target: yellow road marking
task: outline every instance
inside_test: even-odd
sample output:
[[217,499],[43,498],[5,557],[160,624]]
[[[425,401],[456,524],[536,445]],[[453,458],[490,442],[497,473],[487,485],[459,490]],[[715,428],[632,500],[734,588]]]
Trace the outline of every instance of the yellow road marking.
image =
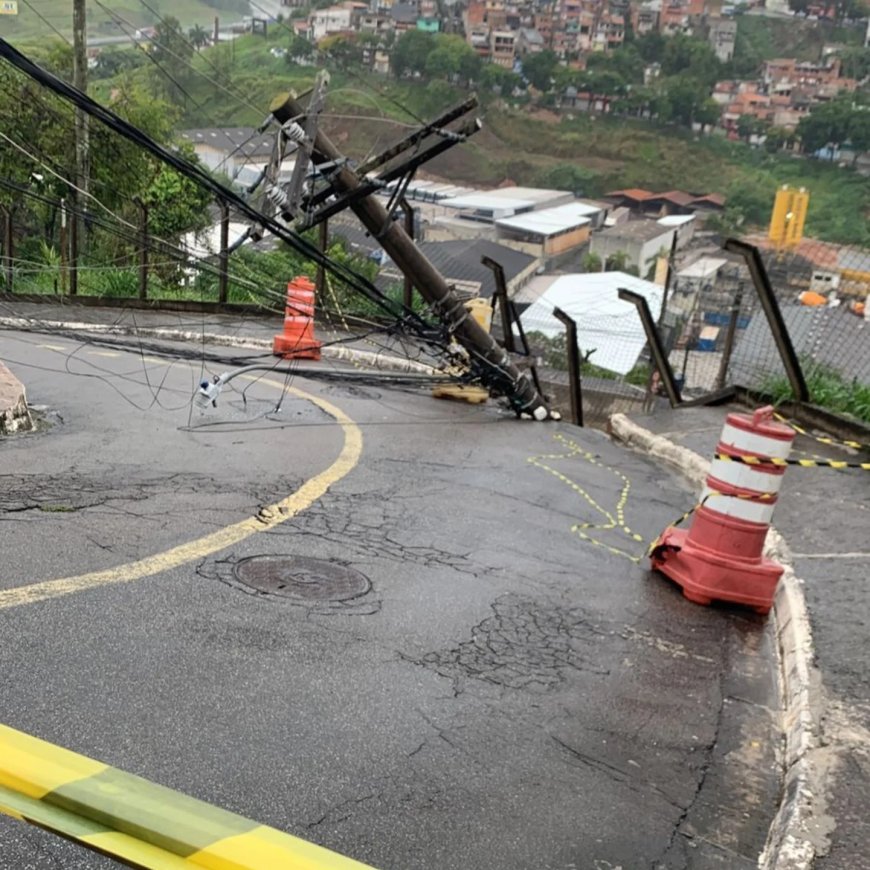
[[105,351],[90,350],[87,352],[89,355],[93,355],[105,357],[112,357],[112,358],[121,356],[119,352]]
[[[336,406],[326,400],[291,386],[287,392],[313,403],[335,419],[344,432],[344,443],[338,458],[327,469],[303,483],[299,489],[282,500],[263,509],[257,517],[251,517],[198,539],[145,558],[113,568],[22,586],[0,591],[0,610],[45,600],[100,586],[128,582],[161,573],[190,562],[204,558],[234,545],[259,532],[276,526],[290,519],[309,507],[326,493],[329,488],[348,474],[358,464],[362,448],[362,434],[355,422]],[[283,390],[285,384],[272,380],[260,381]]]
[[64,346],[60,346],[49,344],[41,344],[37,347],[44,349],[48,349],[54,351],[63,352],[68,350]]

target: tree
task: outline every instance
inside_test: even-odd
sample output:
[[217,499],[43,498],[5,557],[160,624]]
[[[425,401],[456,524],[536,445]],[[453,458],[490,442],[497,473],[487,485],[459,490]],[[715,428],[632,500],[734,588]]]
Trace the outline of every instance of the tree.
[[336,34],[327,37],[320,41],[318,48],[340,67],[355,67],[361,64],[363,57],[363,48],[359,45],[355,34]]
[[707,42],[680,34],[665,41],[661,63],[663,75],[670,76],[685,74],[706,87],[710,87],[720,77],[721,65],[713,49]]
[[528,55],[522,60],[522,74],[538,91],[546,92],[550,90],[553,73],[559,63],[557,55],[551,50],[547,49],[539,53]]
[[391,54],[391,67],[394,75],[398,78],[415,73],[422,75],[425,71],[428,57],[435,47],[435,40],[433,34],[418,30],[408,30],[397,39]]
[[787,129],[779,127],[772,127],[767,130],[764,142],[764,148],[769,153],[775,153],[783,148],[794,139],[792,135]]
[[288,50],[285,58],[288,64],[296,64],[300,61],[306,61],[314,54],[316,50],[314,45],[308,40],[294,33],[290,37]]
[[581,261],[581,268],[583,272],[598,272],[602,271],[602,259],[596,254],[588,251],[583,257]]
[[704,114],[709,114],[705,104],[708,99],[707,89],[693,77],[686,75],[681,75],[667,80],[661,85],[667,103],[662,105],[659,110],[664,114],[666,105],[669,117],[663,117],[662,120],[676,120],[687,125],[693,124],[704,106]]
[[643,82],[645,62],[635,45],[631,44],[622,46],[611,53],[597,52],[589,55],[586,62],[588,71],[607,71],[615,73],[626,83],[640,84]]
[[855,47],[844,50],[840,55],[841,63],[841,72],[843,76],[861,81],[870,75],[870,47]]
[[522,85],[522,80],[517,74],[494,63],[482,64],[479,76],[479,84],[483,91],[495,92],[501,95],[508,95]]
[[157,25],[150,49],[150,53],[156,65],[155,82],[172,101],[179,102],[186,97],[185,83],[190,78],[191,66],[190,62],[195,50],[186,38],[177,19],[170,16],[165,18]]
[[[620,250],[615,252],[607,257],[605,263],[605,271],[620,271],[627,272],[629,265],[629,255],[625,252]],[[635,272],[637,271],[635,266]]]
[[849,96],[843,98],[839,98],[815,107],[810,114],[800,120],[797,129],[804,150],[813,153],[827,147],[831,147],[831,159],[834,159],[834,150],[849,138],[853,110]]
[[134,49],[114,47],[102,48],[97,56],[93,74],[93,78],[111,78],[140,67],[148,62],[141,52]]
[[198,51],[202,48],[208,46],[211,40],[208,32],[200,25],[195,25],[188,30],[188,39],[192,46]]
[[427,57],[425,67],[426,74],[432,78],[441,78],[449,80],[459,79],[467,82],[476,78],[480,72],[481,62],[479,57],[472,47],[468,45],[464,39],[455,35],[439,34],[434,41],[434,47]]
[[850,143],[856,154],[857,159],[857,153],[870,150],[870,108],[865,107],[864,109],[854,111],[850,120],[848,130]]
[[737,121],[737,131],[739,136],[743,139],[749,140],[751,136],[760,134],[764,129],[763,121],[752,115],[745,114],[740,116]]
[[164,239],[176,239],[184,233],[203,229],[209,222],[207,207],[210,201],[210,195],[206,190],[163,164],[142,199],[149,209],[149,228],[154,235]]

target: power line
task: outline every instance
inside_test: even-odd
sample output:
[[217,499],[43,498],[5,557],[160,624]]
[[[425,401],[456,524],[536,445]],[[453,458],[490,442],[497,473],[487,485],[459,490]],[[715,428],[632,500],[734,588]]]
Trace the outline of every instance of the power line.
[[[200,75],[219,87],[226,93],[265,116],[269,113],[251,102],[244,96],[221,85],[195,68],[191,62],[185,60],[189,67]],[[213,63],[209,57],[196,51],[196,47],[184,35],[179,26],[177,34],[182,41],[195,51],[197,56],[209,64],[217,74],[222,75],[221,70]],[[139,0],[140,4],[155,16],[162,24],[166,24],[166,19],[145,0]],[[165,46],[161,46],[164,50],[168,50]],[[159,45],[154,39],[150,40]],[[183,60],[180,56],[174,55]]]
[[344,265],[321,253],[317,247],[276,220],[259,212],[233,191],[223,186],[199,167],[195,166],[161,146],[148,136],[87,96],[76,90],[53,74],[35,64],[5,40],[0,39],[0,56],[29,76],[65,99],[73,103],[125,138],[135,142],[156,156],[165,163],[219,197],[287,243],[296,250],[369,298],[394,317],[399,313],[399,320],[407,328],[412,328],[434,341],[431,326],[413,312],[387,298],[370,282]]

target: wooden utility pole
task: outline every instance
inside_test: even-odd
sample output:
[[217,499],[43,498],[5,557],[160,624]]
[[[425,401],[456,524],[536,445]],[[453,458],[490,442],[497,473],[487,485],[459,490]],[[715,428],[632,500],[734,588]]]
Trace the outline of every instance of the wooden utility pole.
[[0,206],[0,210],[4,216],[4,233],[3,256],[5,271],[5,292],[9,293],[13,293],[13,280],[14,274],[13,259],[14,255],[13,244],[13,206]]
[[67,219],[68,220],[66,199],[62,198],[60,202],[60,234],[59,245],[60,267],[60,286],[61,294],[66,294],[67,290],[67,280],[69,265],[68,259],[69,245],[69,239]]
[[[375,195],[366,195],[350,201],[350,207],[404,275],[408,276],[425,300],[432,306],[457,342],[464,347],[486,385],[506,397],[517,414],[527,414],[539,420],[548,419],[548,411],[543,400],[528,377],[517,369],[507,354],[495,341],[469,314],[454,290],[408,236],[400,222],[395,221]],[[328,164],[337,169],[329,175],[334,188],[339,193],[354,193],[362,184],[360,178],[348,165],[344,157],[326,135],[318,128],[314,141],[311,156],[314,165]],[[270,108],[273,116],[280,125],[305,114],[305,109],[291,95],[277,99]]]
[[141,219],[140,230],[139,273],[139,298],[143,300],[147,299],[149,267],[149,249],[150,243],[148,223],[148,215],[149,207],[136,195],[133,200],[140,210]]
[[[77,189],[72,192],[73,205],[70,260],[73,270],[70,291],[74,295],[77,291],[77,271],[80,258],[78,249],[84,237],[81,213],[87,209],[87,193],[89,186],[89,143],[88,116],[80,107],[74,109],[75,157],[76,162],[75,185]],[[87,93],[87,61],[85,0],[73,0],[73,86],[83,93]]]

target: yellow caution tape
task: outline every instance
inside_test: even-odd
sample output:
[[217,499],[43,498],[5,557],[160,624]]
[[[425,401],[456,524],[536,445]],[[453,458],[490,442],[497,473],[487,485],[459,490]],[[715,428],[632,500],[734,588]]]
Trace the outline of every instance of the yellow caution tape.
[[[555,477],[583,498],[606,521],[598,523],[583,522],[574,524],[570,530],[583,540],[600,547],[614,555],[623,557],[636,564],[640,562],[642,557],[604,542],[589,533],[596,531],[602,532],[613,530],[635,542],[642,543],[645,539],[628,527],[625,521],[625,511],[631,487],[629,478],[619,470],[606,465],[597,459],[594,454],[582,447],[572,440],[560,434],[555,434],[554,439],[564,444],[567,449],[566,453],[546,454],[529,457],[527,461]],[[549,461],[578,457],[593,465],[609,471],[621,480],[622,484],[617,502],[613,509],[609,510],[600,505],[584,488],[549,463]]]
[[857,462],[859,463],[828,459],[821,460],[815,459],[784,459],[775,457],[753,456],[733,456],[728,454],[716,453],[714,458],[724,461],[734,462],[753,466],[770,465],[783,467],[787,466],[812,467],[822,467],[838,469],[855,469],[870,470],[870,462]]
[[773,414],[777,420],[789,426],[798,433],[825,445],[842,446],[860,450],[870,449],[870,445],[864,444],[860,442],[847,440],[840,440],[829,437],[819,436],[812,434],[793,421],[788,419],[777,413]]
[[709,499],[719,497],[726,497],[735,498],[752,501],[767,501],[777,498],[777,493],[772,493],[764,492],[748,494],[728,494],[714,491],[710,491],[705,497],[689,510],[684,513],[680,518],[668,525],[664,531],[652,541],[647,549],[647,556],[651,556],[668,531],[679,526],[695,513],[699,509],[706,504]]
[[291,835],[195,799],[0,724],[0,812],[58,833],[83,845],[118,858],[134,867],[168,870],[178,868],[208,868],[218,870],[363,870],[367,866]]

